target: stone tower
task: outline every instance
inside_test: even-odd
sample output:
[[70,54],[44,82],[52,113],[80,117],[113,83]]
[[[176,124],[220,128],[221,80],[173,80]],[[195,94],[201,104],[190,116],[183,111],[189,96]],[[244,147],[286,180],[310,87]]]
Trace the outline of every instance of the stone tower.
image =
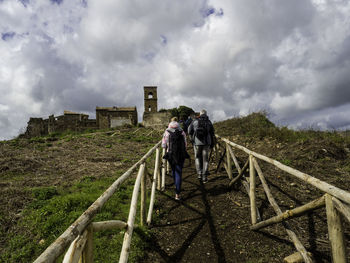
[[157,86],[145,86],[144,89],[144,112],[147,113],[154,113],[158,112],[157,105]]

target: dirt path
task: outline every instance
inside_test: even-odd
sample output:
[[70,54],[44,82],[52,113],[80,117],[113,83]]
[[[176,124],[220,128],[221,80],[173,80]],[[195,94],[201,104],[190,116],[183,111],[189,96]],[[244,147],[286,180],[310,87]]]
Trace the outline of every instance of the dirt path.
[[[215,173],[216,165],[211,163],[209,181],[206,185],[197,179],[193,160],[190,166],[187,161],[183,172],[182,201],[174,201],[173,180],[169,175],[166,179],[168,189],[158,196],[156,211],[160,217],[151,228],[152,235],[149,250],[142,262],[282,262],[284,257],[296,252],[293,246],[289,241],[280,226],[270,227],[269,232],[254,232],[249,230],[250,223],[249,200],[242,187],[238,190],[228,189],[228,178],[223,172]],[[275,231],[279,236],[271,235]]]

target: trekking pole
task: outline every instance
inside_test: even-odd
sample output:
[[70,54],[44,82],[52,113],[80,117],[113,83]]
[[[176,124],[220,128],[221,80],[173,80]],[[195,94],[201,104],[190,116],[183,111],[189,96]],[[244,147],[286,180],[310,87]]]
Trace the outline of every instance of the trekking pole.
[[208,163],[212,162],[211,161],[213,150],[213,148],[211,148],[211,153],[210,151],[209,159]]
[[218,172],[220,165],[224,158],[226,153],[226,147],[225,149],[222,156],[219,161],[216,171],[216,174]]

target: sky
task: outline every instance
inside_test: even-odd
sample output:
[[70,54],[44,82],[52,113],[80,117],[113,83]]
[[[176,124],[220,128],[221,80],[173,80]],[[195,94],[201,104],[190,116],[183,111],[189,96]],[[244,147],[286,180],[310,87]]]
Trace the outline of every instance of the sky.
[[185,105],[197,110],[206,109],[211,120],[218,121],[233,117],[242,116],[258,111],[265,111],[275,124],[296,129],[318,129],[323,130],[350,129],[350,0],[131,0],[125,1],[117,0],[0,0],[0,140],[13,138],[25,130],[30,117],[47,117],[52,114],[61,116],[65,110],[87,113],[94,119],[96,106],[137,106],[140,123],[143,111],[143,86],[158,86],[158,108],[170,108]]

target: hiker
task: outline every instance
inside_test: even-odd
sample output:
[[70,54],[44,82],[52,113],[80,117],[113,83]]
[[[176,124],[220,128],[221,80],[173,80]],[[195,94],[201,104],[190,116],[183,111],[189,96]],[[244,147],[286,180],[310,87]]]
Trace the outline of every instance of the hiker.
[[185,121],[184,130],[187,135],[188,133],[188,128],[192,122],[194,118],[195,115],[194,114],[190,114],[192,115],[188,116],[187,120]]
[[186,150],[187,145],[186,136],[185,132],[180,128],[177,117],[174,117],[169,124],[168,128],[165,130],[162,141],[162,147],[166,149],[166,153],[162,158],[167,159],[171,166],[172,174],[174,180],[175,188],[175,200],[180,200],[180,196],[182,179],[182,170],[185,158],[190,158]]
[[195,163],[198,176],[198,179],[201,179],[204,184],[208,181],[207,177],[209,173],[208,170],[209,164],[208,160],[210,148],[213,148],[215,144],[215,135],[214,128],[212,124],[207,115],[206,110],[202,109],[199,118],[194,119],[190,125],[188,129],[188,133],[194,146],[195,159]]

